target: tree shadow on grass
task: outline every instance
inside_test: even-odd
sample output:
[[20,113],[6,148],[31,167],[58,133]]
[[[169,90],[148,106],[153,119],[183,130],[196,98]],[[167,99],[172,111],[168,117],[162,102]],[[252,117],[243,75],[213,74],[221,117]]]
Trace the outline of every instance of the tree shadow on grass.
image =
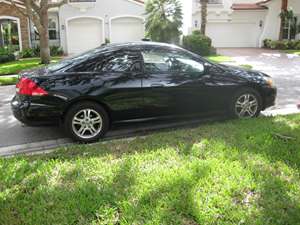
[[[287,121],[274,118],[266,118],[266,125],[258,126],[254,125],[249,121],[234,121],[230,123],[219,124],[214,128],[207,126],[189,130],[175,131],[171,136],[166,133],[155,134],[146,139],[140,138],[131,142],[117,142],[107,145],[103,144],[90,146],[82,146],[75,150],[69,151],[71,147],[64,151],[40,157],[34,157],[28,158],[15,169],[8,170],[6,176],[17,176],[1,186],[0,191],[8,190],[13,193],[0,198],[0,224],[85,224],[89,223],[104,224],[134,224],[196,224],[196,220],[200,225],[208,221],[200,219],[204,212],[197,202],[195,191],[199,181],[208,178],[214,179],[210,172],[213,168],[207,167],[202,163],[206,160],[217,158],[234,164],[238,162],[240,167],[252,174],[251,178],[255,184],[255,188],[246,186],[247,193],[238,193],[241,197],[237,201],[233,191],[242,192],[242,190],[229,190],[232,201],[225,205],[218,218],[211,217],[211,223],[221,224],[242,222],[246,224],[297,224],[300,220],[300,199],[296,197],[300,190],[296,187],[298,182],[300,157],[297,147],[299,143],[300,133],[299,126],[294,126]],[[198,157],[198,163],[190,170],[190,174],[182,173],[175,173],[177,177],[165,178],[160,183],[140,185],[146,177],[141,178],[139,174],[141,167],[137,166],[131,159],[136,154],[166,151],[172,147],[180,157],[186,160]],[[88,168],[77,164],[78,159],[93,163],[93,159],[101,157],[105,160],[116,161],[111,163],[111,168],[105,170],[106,174],[87,175]],[[53,184],[50,179],[54,177],[57,163],[64,163],[72,165],[69,169],[63,172],[58,171],[57,176],[62,176]],[[295,140],[288,141],[279,139],[274,136],[274,132],[294,136]],[[282,163],[292,170],[293,174],[286,175],[286,171],[280,171]],[[241,216],[236,216],[236,205],[245,213]],[[216,196],[220,194],[212,185],[210,192]],[[250,212],[247,204],[255,206],[255,210]],[[9,167],[12,163],[8,161],[5,165]],[[140,187],[149,189],[139,191]],[[247,203],[247,198],[253,198]],[[40,172],[46,170],[50,173]],[[157,173],[154,177],[160,177]],[[219,182],[217,178],[215,185]]]

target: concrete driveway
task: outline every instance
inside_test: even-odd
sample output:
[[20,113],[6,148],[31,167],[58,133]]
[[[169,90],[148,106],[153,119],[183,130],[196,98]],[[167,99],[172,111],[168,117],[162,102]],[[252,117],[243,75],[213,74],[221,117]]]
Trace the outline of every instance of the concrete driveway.
[[272,108],[295,108],[296,104],[300,103],[300,56],[296,55],[283,53],[278,51],[262,49],[252,48],[222,48],[218,50],[218,54],[229,56],[233,58],[237,65],[246,64],[252,65],[254,70],[258,70],[264,72],[272,77],[275,81],[275,83],[278,88],[278,96],[276,106]]
[[[219,49],[217,53],[233,57],[237,64],[251,64],[255,69],[260,70],[272,76],[277,84],[278,88],[278,100],[277,105],[273,108],[295,108],[296,104],[300,102],[300,57],[291,55],[283,54],[278,52],[258,49]],[[13,116],[10,109],[10,102],[15,92],[15,86],[4,86],[0,88],[0,155],[5,155],[23,151],[30,149],[40,149],[52,147],[71,142],[66,136],[61,128],[55,127],[30,127],[22,126]],[[108,139],[112,138],[132,136],[159,129],[182,126],[200,124],[206,120],[201,120],[167,121],[160,121],[148,123],[137,123],[133,125],[120,125],[115,127],[108,135]],[[274,111],[264,112],[267,114]]]

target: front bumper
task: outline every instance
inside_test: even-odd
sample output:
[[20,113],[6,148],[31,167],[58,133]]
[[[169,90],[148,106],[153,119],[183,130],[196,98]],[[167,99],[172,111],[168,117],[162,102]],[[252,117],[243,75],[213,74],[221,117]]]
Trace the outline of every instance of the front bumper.
[[265,87],[265,89],[264,87],[262,91],[263,93],[263,110],[265,110],[265,109],[275,105],[276,103],[277,92],[277,88],[275,87]]

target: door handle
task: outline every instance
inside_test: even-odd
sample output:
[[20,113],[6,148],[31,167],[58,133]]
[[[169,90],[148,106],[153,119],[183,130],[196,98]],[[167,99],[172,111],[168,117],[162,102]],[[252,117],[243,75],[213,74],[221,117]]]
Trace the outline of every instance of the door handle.
[[166,86],[160,83],[154,83],[150,85],[152,86],[150,87],[163,87]]

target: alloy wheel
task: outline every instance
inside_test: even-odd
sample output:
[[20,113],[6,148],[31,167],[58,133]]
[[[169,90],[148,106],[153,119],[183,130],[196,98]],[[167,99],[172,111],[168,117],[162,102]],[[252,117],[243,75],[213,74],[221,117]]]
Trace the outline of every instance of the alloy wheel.
[[236,115],[240,118],[251,118],[255,116],[259,107],[259,104],[257,99],[255,95],[248,93],[240,96],[237,100],[235,104],[235,111]]
[[88,139],[92,138],[96,136],[101,132],[103,124],[103,120],[100,114],[96,111],[92,109],[83,109],[81,110],[75,114],[72,120],[72,128],[75,134],[79,137],[83,139]]

